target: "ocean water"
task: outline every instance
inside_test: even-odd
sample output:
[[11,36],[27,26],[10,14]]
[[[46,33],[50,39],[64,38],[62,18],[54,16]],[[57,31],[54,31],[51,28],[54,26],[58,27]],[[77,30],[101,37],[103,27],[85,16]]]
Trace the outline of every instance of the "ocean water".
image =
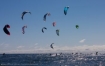
[[68,53],[64,54],[55,54],[57,53],[50,54],[46,53],[48,54],[4,54],[6,55],[0,54],[0,66],[105,66],[105,55],[99,55],[85,54],[66,54]]

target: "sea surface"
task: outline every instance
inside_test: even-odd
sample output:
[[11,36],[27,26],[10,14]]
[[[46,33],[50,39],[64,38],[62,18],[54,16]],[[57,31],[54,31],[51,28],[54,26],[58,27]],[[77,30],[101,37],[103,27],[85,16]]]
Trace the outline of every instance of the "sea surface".
[[100,55],[86,54],[73,54],[65,53],[67,54],[60,53],[56,53],[58,54],[54,53],[50,54],[51,53],[47,54],[49,53],[45,54],[4,54],[6,55],[0,54],[0,66],[105,66],[105,55]]

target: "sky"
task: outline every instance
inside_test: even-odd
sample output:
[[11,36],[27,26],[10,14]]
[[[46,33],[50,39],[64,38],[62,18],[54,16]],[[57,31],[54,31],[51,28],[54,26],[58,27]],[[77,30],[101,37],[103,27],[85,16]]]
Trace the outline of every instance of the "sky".
[[[87,49],[91,51],[104,51],[105,49],[105,0],[59,0],[61,1],[57,0],[0,0],[0,42],[0,53],[25,53],[50,52],[66,52],[83,51],[87,51]],[[10,36],[6,35],[3,31],[3,27],[7,24],[11,25],[10,26],[9,30],[11,35]],[[23,11],[29,11],[32,13],[30,14],[26,13],[23,20],[21,19],[21,15]],[[51,16],[47,16],[46,21],[45,23],[43,20],[43,16],[48,12],[52,13],[51,14]],[[67,15],[64,15],[64,8],[65,6],[69,6],[70,7],[68,10]],[[22,27],[27,24],[27,28],[25,30],[25,34],[22,34]],[[59,36],[57,36],[55,30],[58,29],[60,30],[59,34],[61,35]],[[41,32],[41,29],[46,26],[47,30],[44,30],[44,33]],[[54,49],[51,49],[50,46],[51,43],[54,43]],[[56,22],[56,26],[54,28],[52,25],[53,22]],[[79,29],[76,29],[75,25],[79,25]]]

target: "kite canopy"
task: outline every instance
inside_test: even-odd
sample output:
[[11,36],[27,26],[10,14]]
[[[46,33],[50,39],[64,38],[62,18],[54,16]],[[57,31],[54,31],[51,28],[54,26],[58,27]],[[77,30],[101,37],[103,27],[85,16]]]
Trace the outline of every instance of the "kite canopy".
[[8,35],[10,35],[10,33],[7,28],[10,28],[10,25],[6,24],[3,29],[4,32]]
[[56,24],[56,23],[57,22],[53,22],[52,24],[54,28]]
[[44,29],[48,30],[46,29],[48,28],[44,27],[43,26],[42,31],[44,34]]
[[79,27],[79,25],[76,25],[77,30]]
[[26,13],[30,13],[30,14],[32,13],[28,11],[24,11],[23,13],[22,11],[22,16],[21,17],[23,21],[23,18]]
[[54,49],[53,46],[54,43],[53,43],[49,46],[53,49]]
[[59,29],[58,30],[57,28],[56,33],[59,37]]
[[49,17],[51,14],[50,13],[46,13],[43,18],[44,21],[46,21],[47,14]]
[[69,8],[69,6],[66,6],[64,9],[64,14],[67,15],[67,12]]
[[25,28],[27,28],[27,26],[23,26],[22,28],[22,32],[24,35],[25,32]]

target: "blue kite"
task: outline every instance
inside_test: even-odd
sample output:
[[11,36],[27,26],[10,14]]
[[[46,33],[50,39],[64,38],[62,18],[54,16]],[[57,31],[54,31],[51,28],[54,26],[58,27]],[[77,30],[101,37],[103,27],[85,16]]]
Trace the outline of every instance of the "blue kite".
[[69,6],[66,6],[64,9],[64,14],[66,15],[69,8]]

